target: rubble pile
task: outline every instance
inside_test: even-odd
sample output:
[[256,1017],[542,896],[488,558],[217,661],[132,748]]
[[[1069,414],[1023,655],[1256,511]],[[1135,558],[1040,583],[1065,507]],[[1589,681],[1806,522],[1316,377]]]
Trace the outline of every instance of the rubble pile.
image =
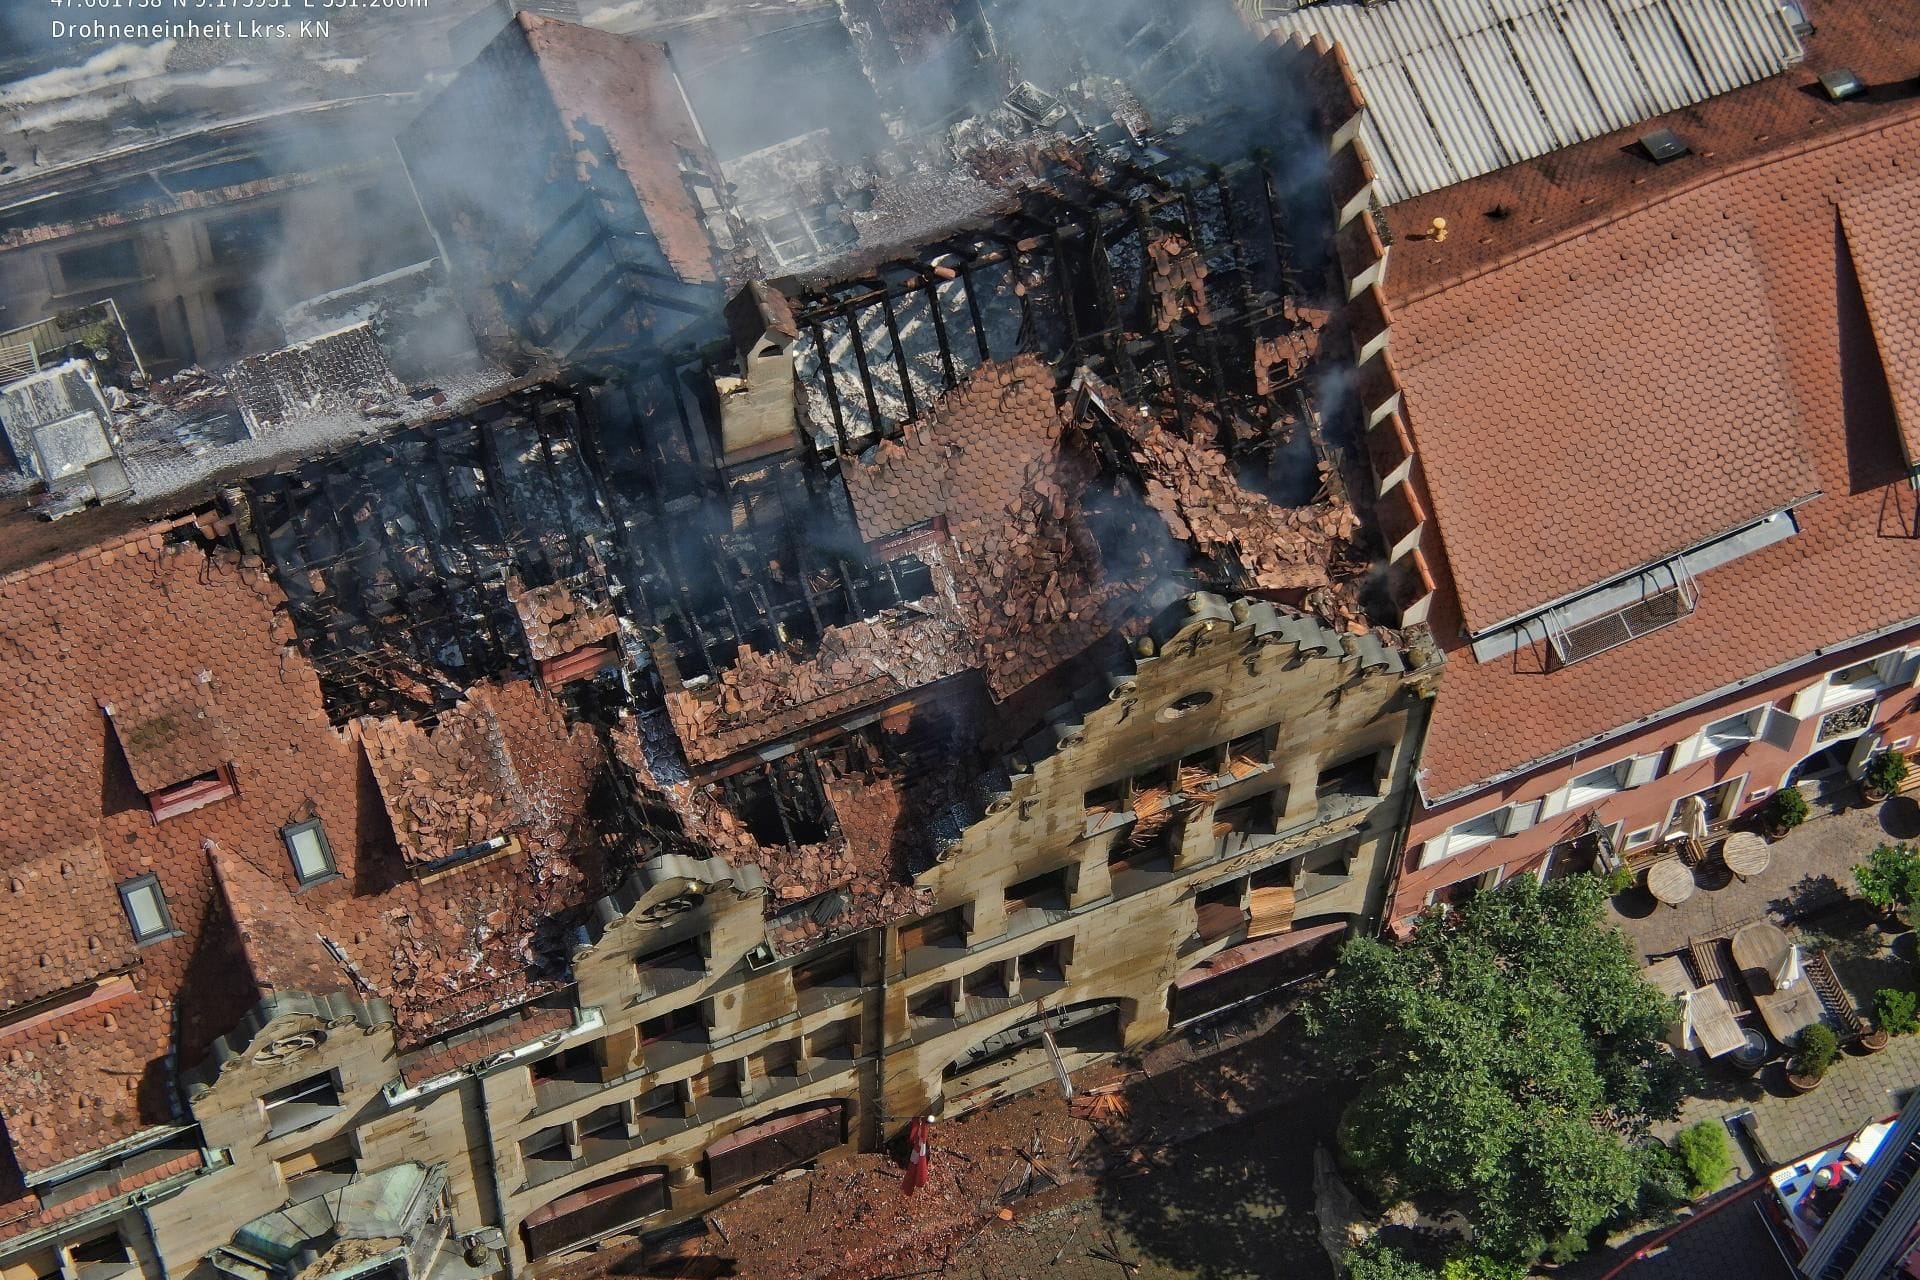
[[1184,237],[1168,232],[1150,241],[1147,246],[1148,267],[1146,284],[1155,301],[1155,329],[1167,333],[1190,317],[1199,325],[1212,324],[1205,284],[1208,268],[1203,258]]
[[997,520],[970,521],[954,530],[955,543],[965,552],[970,572],[961,581],[960,598],[979,651],[989,687],[996,699],[1005,699],[1094,642],[1118,622],[1116,606],[1135,595],[1134,583],[1107,580],[1099,549],[1079,513],[1077,498],[1094,476],[1091,463],[1077,454],[1064,452],[1029,465],[1021,498]]
[[538,588],[528,588],[516,577],[508,580],[507,589],[527,638],[532,657],[539,662],[563,656],[607,638],[618,630],[618,620],[609,603],[584,598],[567,584],[558,583]]
[[1353,540],[1361,526],[1353,506],[1330,492],[1331,462],[1318,460],[1322,496],[1308,506],[1283,507],[1240,485],[1223,455],[1145,419],[1127,420],[1137,462],[1147,477],[1146,501],[1166,522],[1173,535],[1213,558],[1231,554],[1254,588],[1265,590],[1310,589],[1327,585],[1338,544]]
[[726,802],[720,784],[697,785],[687,780],[666,782],[649,758],[638,719],[628,717],[611,730],[615,755],[628,770],[638,791],[675,814],[684,833],[699,843],[702,856],[719,856],[731,864],[759,867],[773,895],[768,909],[776,912],[838,890],[843,896],[832,913],[787,912],[769,921],[769,941],[782,950],[819,941],[827,936],[868,928],[926,910],[922,894],[908,884],[899,858],[914,841],[909,828],[908,803],[902,782],[878,772],[825,770],[824,784],[838,832],[834,839],[792,847],[770,848],[760,842]]
[[810,657],[781,651],[761,653],[740,645],[737,661],[709,686],[671,690],[665,695],[668,710],[690,760],[701,764],[721,759],[746,745],[776,737],[780,732],[971,669],[974,664],[974,646],[941,584],[944,568],[936,564],[936,592],[880,617],[829,629]]
[[432,730],[400,719],[364,719],[359,723],[371,766],[407,862],[432,864],[500,834],[519,823],[524,799],[491,702],[478,694],[442,716]]

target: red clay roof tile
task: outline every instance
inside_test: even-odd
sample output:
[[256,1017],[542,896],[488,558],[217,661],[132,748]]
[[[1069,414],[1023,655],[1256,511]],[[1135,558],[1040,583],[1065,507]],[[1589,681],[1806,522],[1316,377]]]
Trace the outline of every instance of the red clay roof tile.
[[1395,326],[1409,423],[1418,443],[1435,511],[1448,540],[1462,612],[1470,631],[1482,631],[1803,500],[1820,487],[1800,433],[1798,409],[1762,271],[1744,230],[1715,223],[1688,229],[1678,240],[1618,239],[1558,253],[1552,270],[1513,269],[1484,276],[1404,309]]

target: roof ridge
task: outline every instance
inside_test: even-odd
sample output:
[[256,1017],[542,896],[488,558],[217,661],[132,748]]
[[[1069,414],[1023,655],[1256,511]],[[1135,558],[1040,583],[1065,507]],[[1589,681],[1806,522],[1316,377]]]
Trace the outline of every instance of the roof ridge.
[[196,513],[155,522],[125,533],[102,539],[83,548],[0,575],[0,588],[10,587],[17,583],[78,565],[89,560],[100,559],[123,553],[131,557],[152,550],[159,550],[164,544],[164,535],[187,525],[201,523]]
[[1709,173],[1642,201],[1612,207],[1545,239],[1488,260],[1396,299],[1389,295],[1389,313],[1409,307],[1624,220],[1720,182],[1766,166],[1912,124],[1920,118],[1920,100],[1887,116],[1880,116],[1816,136],[1781,145]]

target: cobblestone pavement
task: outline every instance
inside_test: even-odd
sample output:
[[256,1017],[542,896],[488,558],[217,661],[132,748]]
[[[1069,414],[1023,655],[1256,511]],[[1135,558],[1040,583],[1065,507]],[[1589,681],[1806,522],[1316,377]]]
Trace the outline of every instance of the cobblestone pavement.
[[[1849,809],[1810,821],[1775,845],[1769,870],[1748,882],[1701,890],[1680,909],[1655,908],[1636,890],[1615,900],[1615,919],[1645,957],[1671,954],[1695,939],[1722,935],[1745,923],[1766,917],[1790,925],[1803,944],[1826,950],[1857,1005],[1869,1009],[1877,987],[1913,984],[1912,934],[1891,932],[1879,914],[1852,896],[1852,869],[1879,841],[1920,837],[1920,806],[1906,796],[1876,807]],[[1734,1184],[1827,1145],[1898,1109],[1920,1081],[1920,1036],[1906,1036],[1876,1055],[1843,1054],[1814,1092],[1801,1096],[1789,1090],[1779,1061],[1751,1079],[1710,1066],[1677,1120],[1655,1130],[1664,1139],[1688,1125],[1746,1114],[1746,1137],[1735,1141]],[[1656,1252],[1625,1267],[1622,1280],[1728,1276],[1746,1280],[1776,1280],[1791,1275],[1756,1210],[1764,1185],[1660,1242]],[[1595,1264],[1626,1257],[1658,1238],[1653,1234],[1618,1243],[1614,1253],[1585,1261],[1582,1274],[1602,1274]]]

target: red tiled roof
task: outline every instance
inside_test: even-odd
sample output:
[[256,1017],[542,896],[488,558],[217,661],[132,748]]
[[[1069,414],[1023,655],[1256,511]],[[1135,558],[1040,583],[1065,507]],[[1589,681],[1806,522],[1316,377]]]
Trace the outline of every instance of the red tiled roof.
[[52,1207],[45,1206],[38,1195],[29,1193],[0,1209],[0,1240],[7,1240],[77,1216],[91,1209],[137,1190],[203,1167],[204,1159],[201,1150],[191,1150],[134,1172],[123,1174],[102,1185],[62,1200]]
[[508,833],[521,822],[521,789],[491,699],[481,692],[442,716],[432,728],[396,718],[366,719],[359,723],[368,758],[403,855],[409,862],[432,863],[448,857],[461,849]]
[[39,851],[29,848],[7,859],[5,891],[0,893],[0,935],[13,941],[8,963],[0,966],[0,1008],[32,1001],[134,964],[138,951],[121,918],[122,907],[98,840],[86,836],[77,841],[61,842]]
[[399,1067],[402,1078],[410,1084],[416,1084],[470,1063],[481,1061],[497,1053],[514,1049],[571,1025],[574,1017],[570,1010],[559,1008],[539,1008],[505,1020],[476,1034],[427,1045],[400,1058]]
[[[130,970],[130,991],[25,1021],[0,1034],[0,1106],[20,1165],[35,1170],[174,1117],[168,1054],[192,1067],[267,989],[352,990],[355,982],[319,942],[332,941],[366,982],[393,1004],[403,1044],[518,1004],[551,985],[535,936],[557,916],[580,908],[606,890],[603,856],[586,820],[587,798],[607,757],[591,728],[568,725],[558,704],[525,681],[477,691],[533,815],[519,828],[521,851],[422,884],[407,878],[355,737],[330,726],[314,672],[295,647],[275,639],[281,595],[241,557],[166,542],[185,526],[167,526],[0,580],[0,786],[10,798],[0,820],[0,1003],[49,998],[107,974]],[[236,795],[156,824],[110,734],[100,699],[155,687],[202,669],[213,671],[238,789]],[[145,873],[157,876],[178,935],[136,948],[115,886]],[[340,878],[298,890],[280,832],[286,823],[312,816],[322,820]]]
[[313,922],[302,917],[282,879],[253,867],[244,857],[216,846],[207,851],[256,990],[260,996],[297,991],[318,995],[351,987],[351,978],[319,943]]
[[[1401,351],[1428,343],[1464,344],[1520,324],[1546,328],[1566,322],[1573,286],[1613,298],[1644,296],[1644,276],[1661,264],[1721,253],[1739,235],[1765,298],[1747,317],[1758,330],[1771,318],[1803,441],[1825,493],[1796,512],[1799,534],[1699,576],[1699,609],[1675,625],[1566,668],[1550,671],[1537,648],[1478,665],[1457,641],[1458,610],[1442,597],[1434,622],[1451,660],[1425,754],[1427,796],[1444,797],[1758,672],[1920,615],[1920,558],[1911,539],[1912,504],[1882,356],[1846,247],[1841,210],[1881,190],[1908,182],[1920,153],[1920,102],[1758,164],[1739,165],[1716,180],[1641,207],[1619,209],[1615,221],[1522,255],[1495,270],[1398,309],[1393,329]],[[1482,433],[1478,455],[1447,455],[1446,438],[1473,439],[1484,417],[1531,413],[1501,352],[1483,344],[1482,368],[1493,393],[1477,408],[1409,391],[1408,406],[1429,484],[1441,465],[1510,468],[1528,465]],[[1623,376],[1681,385],[1698,372],[1672,365],[1667,352],[1641,340],[1670,313],[1704,317],[1727,303],[1726,276],[1688,271],[1640,315],[1600,299],[1588,306],[1616,318],[1614,328],[1584,338],[1617,352]],[[1513,512],[1465,508],[1458,501],[1435,511],[1446,558],[1458,580],[1466,549],[1491,536],[1476,526],[1508,523]],[[1696,419],[1678,393],[1660,421],[1681,451]],[[1596,448],[1637,427],[1598,421],[1591,426]],[[1632,515],[1601,525],[1596,541],[1631,536]],[[1543,383],[1532,394],[1558,396],[1560,388]],[[1910,241],[1893,249],[1909,257],[1920,250]]]
[[904,441],[883,440],[857,460],[845,459],[842,471],[862,533],[871,541],[942,515],[954,521],[976,517],[996,519],[1019,499],[1029,468],[1057,450],[1062,422],[1053,396],[1053,371],[1037,357],[1022,355],[1007,363],[983,365],[926,416],[907,427]]
[[1820,487],[1798,429],[1799,412],[1775,327],[1765,278],[1743,227],[1722,224],[1675,241],[1621,240],[1607,253],[1567,252],[1551,273],[1518,267],[1482,276],[1407,308],[1395,319],[1396,357],[1436,517],[1446,533],[1462,613],[1470,630],[1481,631],[1725,532],[1810,496]]
[[[712,246],[679,166],[681,151],[706,159],[707,149],[670,64],[665,46],[523,11],[518,18],[564,123],[575,140],[585,140],[591,131],[602,131],[646,212],[648,226],[675,272],[686,282],[707,282],[716,279]],[[718,173],[718,166],[708,160],[708,173]]]
[[1908,463],[1920,466],[1920,252],[1915,252],[1916,209],[1920,209],[1920,174],[1905,181],[1848,196],[1841,204],[1842,225],[1889,387]]
[[172,1074],[165,1059],[172,1041],[173,1003],[129,986],[115,1000],[86,1004],[71,1014],[0,1035],[0,1104],[15,1157],[24,1171],[36,1172],[172,1119]]

